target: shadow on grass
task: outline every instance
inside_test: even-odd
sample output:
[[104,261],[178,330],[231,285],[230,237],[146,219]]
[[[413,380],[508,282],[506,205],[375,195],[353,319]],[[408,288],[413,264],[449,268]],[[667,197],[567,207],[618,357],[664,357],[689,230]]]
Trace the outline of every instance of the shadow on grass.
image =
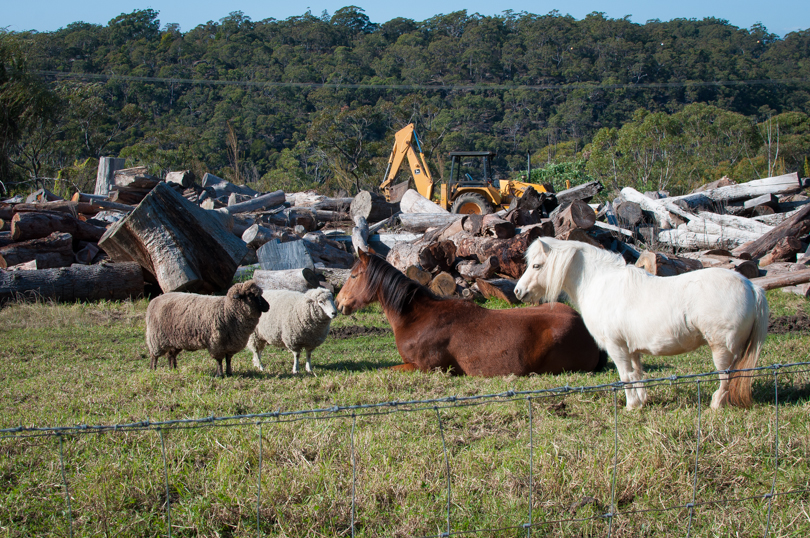
[[395,366],[403,363],[400,361],[387,360],[377,361],[362,360],[356,361],[332,361],[327,364],[324,364],[321,368],[325,370],[334,371],[349,371],[353,372],[373,370]]

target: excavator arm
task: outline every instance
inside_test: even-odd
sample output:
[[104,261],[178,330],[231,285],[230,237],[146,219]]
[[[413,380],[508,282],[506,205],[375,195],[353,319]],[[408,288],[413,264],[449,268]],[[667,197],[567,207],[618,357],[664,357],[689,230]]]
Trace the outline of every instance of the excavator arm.
[[413,176],[417,192],[430,200],[433,193],[433,179],[427,166],[417,137],[415,133],[413,124],[409,124],[395,134],[395,142],[388,163],[384,179],[380,186],[385,194],[387,200],[390,201],[391,197],[390,187],[407,158]]

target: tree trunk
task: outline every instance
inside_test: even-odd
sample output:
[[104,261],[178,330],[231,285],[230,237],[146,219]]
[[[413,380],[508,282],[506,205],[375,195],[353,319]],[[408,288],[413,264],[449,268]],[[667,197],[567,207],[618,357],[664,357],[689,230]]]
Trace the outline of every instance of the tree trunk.
[[759,266],[764,267],[775,262],[784,261],[795,261],[796,255],[803,250],[801,241],[797,237],[791,236],[785,236],[780,239],[772,249],[759,260]]
[[256,197],[244,202],[234,204],[227,207],[227,211],[232,214],[254,211],[281,205],[286,201],[285,193],[281,189],[273,192]]
[[[696,196],[706,196],[717,202],[730,203],[736,201],[748,199],[767,194],[787,194],[801,191],[802,185],[799,180],[798,174],[794,172],[790,174],[750,181],[746,183],[732,185],[704,191]],[[669,201],[685,200],[697,195],[688,195],[668,198]]]
[[725,215],[709,212],[699,212],[698,217],[706,221],[714,222],[724,228],[732,228],[752,233],[753,234],[762,235],[772,230],[773,226],[766,224],[754,219],[730,215]]
[[134,263],[103,263],[96,265],[75,265],[68,268],[46,269],[32,271],[0,272],[0,302],[22,297],[27,299],[36,298],[50,299],[61,302],[111,300],[115,301],[141,297],[144,290],[144,281],[141,267]]
[[352,242],[355,254],[361,251],[368,252],[369,248],[368,243],[369,230],[367,220],[361,215],[355,215],[353,218],[355,225],[352,230]]
[[106,230],[80,220],[66,213],[46,212],[21,212],[15,214],[12,219],[11,236],[16,241],[22,241],[47,237],[54,232],[63,232],[68,233],[78,240],[98,242]]
[[350,214],[352,218],[359,215],[365,218],[367,222],[376,222],[387,218],[400,211],[400,204],[387,202],[384,196],[366,191],[361,191],[354,198],[350,206]]
[[658,235],[658,241],[678,248],[693,250],[722,248],[724,249],[734,245],[735,241],[716,234],[700,233],[700,234],[679,229],[661,231]]
[[350,253],[329,244],[323,235],[307,234],[303,239],[305,247],[315,263],[323,263],[326,267],[345,268],[351,268],[354,263],[354,256]]
[[71,265],[74,259],[73,246],[73,237],[68,233],[54,232],[47,237],[19,242],[0,248],[0,269],[34,260],[38,261],[36,266],[41,269],[63,267]]
[[653,214],[661,230],[673,228],[675,224],[669,212],[660,201],[650,199],[631,187],[626,187],[621,190],[621,196],[627,201],[636,203],[644,210]]
[[432,279],[429,285],[429,289],[436,295],[443,297],[450,297],[455,295],[456,285],[455,279],[447,272],[441,272]]
[[787,236],[800,237],[810,231],[810,204],[801,209],[789,219],[783,222],[756,240],[750,241],[734,249],[732,252],[736,257],[743,257],[747,256],[753,259],[759,258],[774,247],[779,240]]
[[756,284],[766,290],[801,284],[810,282],[810,270],[803,270],[794,272],[762,277],[751,279],[752,283]]
[[189,202],[165,183],[160,183],[133,212],[110,227],[98,243],[114,261],[136,261],[147,271],[156,277],[163,292],[176,291],[211,292],[228,288],[238,265],[247,252],[247,246],[223,226],[219,220],[206,211]]
[[176,171],[168,172],[165,177],[165,181],[168,183],[173,183],[179,185],[184,189],[192,187],[196,178],[194,173],[190,170],[185,170],[183,171]]
[[400,201],[400,208],[403,213],[410,214],[427,213],[448,214],[449,212],[420,194],[416,190],[410,189],[405,192],[405,193]]
[[55,212],[66,213],[73,215],[79,214],[90,215],[94,215],[102,211],[101,207],[93,204],[84,202],[62,201],[55,201],[51,202],[47,202],[27,204],[17,204],[14,208],[14,213],[23,212],[47,212],[51,211]]
[[498,272],[499,266],[499,262],[497,256],[492,256],[480,263],[473,260],[464,260],[457,263],[455,269],[466,281],[474,282],[479,279],[490,279]]
[[257,224],[253,224],[244,231],[241,237],[243,241],[251,247],[257,249],[269,241],[278,238],[282,242],[287,242],[298,239],[287,229],[279,228],[271,224],[264,226]]
[[584,202],[575,199],[573,202],[556,214],[552,220],[556,237],[576,229],[588,230],[593,226],[596,220],[594,210]]
[[415,233],[422,233],[432,227],[444,226],[465,217],[465,215],[460,214],[442,213],[403,213],[399,215],[400,223],[405,230]]
[[665,255],[659,252],[643,251],[634,266],[642,268],[652,275],[665,277],[666,276],[672,276],[703,268],[702,263],[697,260],[670,255]]
[[615,207],[615,214],[621,227],[631,229],[638,225],[642,222],[643,215],[641,207],[637,202],[625,201]]
[[275,271],[258,269],[254,271],[252,279],[264,290],[287,290],[305,292],[309,289],[320,287],[317,275],[310,269],[304,268],[302,269],[295,269]]
[[451,241],[442,241],[429,244],[419,252],[419,265],[426,271],[433,273],[450,271],[454,264],[456,257],[456,245]]
[[432,274],[426,271],[415,265],[410,265],[405,271],[405,275],[409,278],[415,281],[424,286],[429,285],[432,279]]
[[484,233],[490,236],[503,239],[514,237],[516,228],[514,224],[499,217],[493,214],[484,215],[482,221],[482,226]]
[[125,167],[125,159],[110,157],[101,157],[98,165],[96,183],[94,193],[96,195],[107,196],[110,191],[110,186],[114,184],[114,172]]
[[493,239],[473,236],[465,232],[461,232],[451,238],[457,247],[456,256],[464,258],[476,257],[481,264],[494,255],[498,260],[499,273],[514,278],[519,278],[526,269],[525,253],[531,243],[543,234],[542,228],[534,227],[510,239]]
[[597,181],[591,182],[576,186],[566,190],[556,193],[556,197],[558,205],[563,205],[575,200],[579,200],[587,203],[590,200],[604,188],[601,183]]

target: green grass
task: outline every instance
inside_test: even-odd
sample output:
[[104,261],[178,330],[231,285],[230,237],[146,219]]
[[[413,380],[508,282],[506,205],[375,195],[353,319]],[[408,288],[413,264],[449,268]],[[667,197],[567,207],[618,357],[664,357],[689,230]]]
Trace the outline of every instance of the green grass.
[[[625,411],[623,393],[618,393],[618,439],[614,433],[614,392],[581,393],[441,409],[424,410],[356,417],[356,536],[434,536],[446,530],[447,482],[442,436],[446,445],[451,473],[452,532],[519,526],[527,521],[531,497],[535,536],[608,536],[608,521],[590,518],[610,510],[615,441],[618,445],[615,503],[620,514],[612,521],[611,536],[686,536],[688,509],[665,509],[692,502],[698,414],[701,421],[696,500],[691,536],[763,536],[768,521],[768,501],[758,496],[770,491],[774,475],[774,378],[765,376],[754,381],[754,408],[711,412],[707,406],[717,382],[708,378],[698,384],[667,384],[650,389],[650,405],[640,411]],[[0,309],[0,427],[123,423],[300,410],[381,402],[612,383],[619,379],[612,362],[603,373],[481,379],[434,373],[400,374],[384,368],[401,362],[392,336],[329,340],[312,355],[316,376],[292,376],[292,354],[269,348],[264,353],[265,373],[256,372],[246,351],[235,356],[233,378],[215,379],[215,364],[205,352],[181,353],[176,371],[168,370],[164,358],[156,371],[150,371],[143,337],[146,302],[80,305],[20,304]],[[70,490],[74,536],[167,536],[161,435],[156,430],[62,436],[62,460],[59,437],[0,438],[0,536],[69,536],[61,460]],[[352,488],[352,418],[328,415],[324,420],[269,421],[261,425],[261,532],[267,536],[350,536]],[[164,430],[171,508],[172,536],[256,536],[260,428],[254,419],[237,426]],[[808,373],[779,373],[779,463],[776,492],[810,488],[810,437]],[[774,497],[769,536],[810,536],[810,493]],[[713,371],[708,349],[676,357],[644,358],[650,378]],[[760,365],[809,360],[810,335],[770,335]],[[768,294],[773,317],[810,311],[808,301],[776,291]],[[357,325],[388,326],[378,307],[371,307],[349,317],[339,316],[332,327]],[[486,531],[475,536],[526,536],[526,530]],[[529,405],[533,411],[531,484]]]

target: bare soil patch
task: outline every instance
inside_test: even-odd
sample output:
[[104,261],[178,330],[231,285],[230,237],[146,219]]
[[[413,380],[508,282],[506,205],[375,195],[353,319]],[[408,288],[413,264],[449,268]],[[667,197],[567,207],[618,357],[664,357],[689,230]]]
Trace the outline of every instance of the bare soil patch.
[[779,317],[771,319],[769,323],[769,333],[774,334],[778,334],[801,333],[805,334],[810,333],[810,317],[805,312],[800,310],[796,315]]
[[347,339],[362,336],[381,336],[391,334],[392,330],[389,328],[360,326],[345,326],[347,327],[332,328],[329,333],[332,338],[339,339]]

